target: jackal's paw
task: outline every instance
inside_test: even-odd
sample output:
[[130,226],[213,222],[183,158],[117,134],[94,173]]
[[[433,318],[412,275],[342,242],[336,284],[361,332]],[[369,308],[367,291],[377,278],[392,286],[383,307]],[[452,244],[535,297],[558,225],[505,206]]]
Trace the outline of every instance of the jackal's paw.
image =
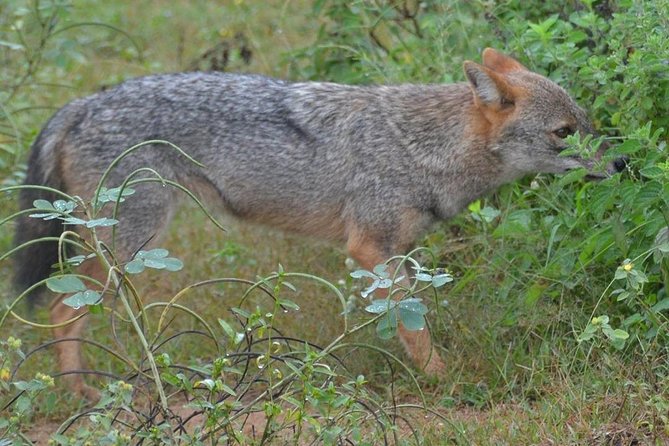
[[433,349],[431,356],[424,368],[424,372],[428,375],[437,377],[441,376],[445,373],[447,369],[445,364],[436,350]]

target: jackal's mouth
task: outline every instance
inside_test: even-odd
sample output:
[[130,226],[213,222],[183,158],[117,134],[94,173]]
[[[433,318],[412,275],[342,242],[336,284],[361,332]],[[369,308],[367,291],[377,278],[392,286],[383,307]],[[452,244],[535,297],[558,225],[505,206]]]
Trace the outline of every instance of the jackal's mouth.
[[[607,172],[587,171],[583,178],[589,181],[595,181],[602,180],[609,177],[611,175]],[[569,173],[572,172],[576,170],[584,169],[584,167],[576,167],[574,168],[570,168],[565,170],[565,173]]]
[[610,176],[606,173],[602,172],[588,172],[590,173],[586,174],[585,179],[591,181],[595,181],[602,180],[609,177]]

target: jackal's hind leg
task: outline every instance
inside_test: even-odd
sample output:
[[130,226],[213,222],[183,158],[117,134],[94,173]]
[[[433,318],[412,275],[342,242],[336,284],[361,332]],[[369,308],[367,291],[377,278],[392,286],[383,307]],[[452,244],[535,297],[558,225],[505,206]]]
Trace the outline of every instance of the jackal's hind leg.
[[[100,395],[98,390],[86,384],[80,371],[84,370],[84,364],[81,353],[81,343],[78,339],[82,339],[88,316],[84,315],[71,323],[54,328],[55,347],[60,371],[63,375],[63,379],[69,389],[92,402],[99,400]],[[75,309],[62,302],[66,295],[59,295],[54,300],[51,307],[50,318],[52,324],[56,326],[87,312],[86,308]],[[99,265],[92,263],[96,260],[89,260],[80,269],[80,273],[94,278],[104,282],[104,274]]]

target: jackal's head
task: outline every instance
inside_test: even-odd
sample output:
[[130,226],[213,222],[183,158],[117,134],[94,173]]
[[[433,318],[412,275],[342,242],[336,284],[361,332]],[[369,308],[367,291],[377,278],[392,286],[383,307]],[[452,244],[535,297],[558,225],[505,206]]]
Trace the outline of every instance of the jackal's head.
[[598,161],[606,148],[604,143],[594,158],[584,159],[578,156],[559,156],[568,146],[565,138],[577,132],[582,136],[597,134],[586,114],[562,88],[547,78],[528,70],[515,60],[488,47],[482,54],[483,65],[468,61],[464,63],[464,70],[473,90],[475,106],[486,121],[486,139],[501,161],[506,176],[512,177],[530,173],[560,173],[582,167],[587,169],[590,176],[599,177],[622,170],[625,165],[623,160],[617,160],[604,167],[598,167]]

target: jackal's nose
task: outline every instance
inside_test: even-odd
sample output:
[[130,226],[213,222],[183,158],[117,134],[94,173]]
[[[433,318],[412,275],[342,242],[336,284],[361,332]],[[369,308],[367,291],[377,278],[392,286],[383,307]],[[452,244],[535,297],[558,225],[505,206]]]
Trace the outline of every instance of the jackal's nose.
[[622,172],[626,167],[629,161],[629,158],[625,156],[626,157],[621,157],[613,161],[614,168],[616,169],[616,172]]

